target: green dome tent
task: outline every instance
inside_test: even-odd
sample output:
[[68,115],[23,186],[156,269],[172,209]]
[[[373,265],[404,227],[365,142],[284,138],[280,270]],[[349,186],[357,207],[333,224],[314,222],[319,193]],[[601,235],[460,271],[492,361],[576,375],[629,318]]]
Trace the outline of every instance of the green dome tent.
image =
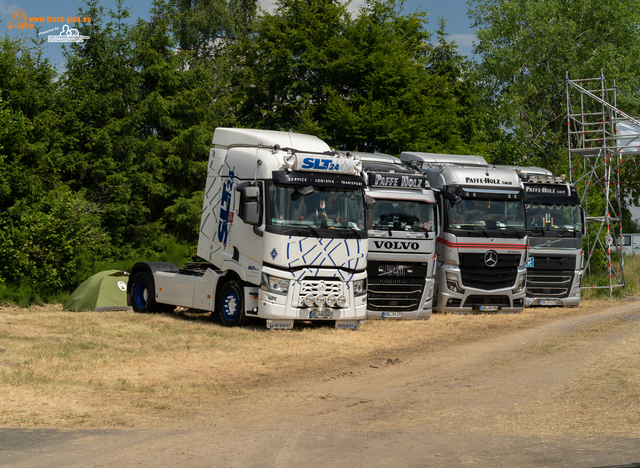
[[126,293],[128,278],[124,272],[119,270],[107,270],[98,273],[92,276],[82,283],[70,296],[64,305],[63,310],[78,311],[128,310],[126,298]]

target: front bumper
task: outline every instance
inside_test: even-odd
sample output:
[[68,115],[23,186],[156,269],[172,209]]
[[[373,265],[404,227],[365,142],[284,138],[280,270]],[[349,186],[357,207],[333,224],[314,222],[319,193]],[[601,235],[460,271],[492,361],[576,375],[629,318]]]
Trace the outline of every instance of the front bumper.
[[[526,291],[524,286],[518,293],[514,292],[514,288],[523,281],[526,281],[526,271],[523,267],[519,269],[513,286],[492,290],[488,290],[466,287],[462,282],[459,269],[452,267],[440,269],[437,274],[438,279],[437,296],[433,310],[438,312],[471,314],[476,313],[515,313],[520,312],[525,308]],[[454,292],[448,288],[446,273],[456,277],[458,287],[465,292]]]
[[[416,310],[408,311],[403,311],[402,309],[382,311],[367,310],[367,318],[374,319],[384,319],[388,318],[393,319],[428,319],[432,316],[433,294],[435,282],[434,277],[426,278],[418,308]],[[401,317],[397,316],[401,312]]]

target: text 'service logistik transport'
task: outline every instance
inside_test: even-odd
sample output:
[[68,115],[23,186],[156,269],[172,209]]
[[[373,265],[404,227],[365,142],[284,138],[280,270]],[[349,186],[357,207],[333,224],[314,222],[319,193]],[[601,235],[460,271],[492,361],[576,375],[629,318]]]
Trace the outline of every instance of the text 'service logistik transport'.
[[205,262],[188,264],[179,268],[171,263],[141,262],[134,266],[128,288],[128,302],[139,312],[159,310],[176,306],[212,311],[228,326],[242,325],[249,316],[265,319],[268,328],[291,328],[296,320],[331,321],[338,328],[358,328],[366,316],[367,289],[366,280],[369,217],[365,205],[364,183],[359,159],[334,152],[321,140],[313,136],[284,132],[230,128],[217,128],[210,153],[197,253]]

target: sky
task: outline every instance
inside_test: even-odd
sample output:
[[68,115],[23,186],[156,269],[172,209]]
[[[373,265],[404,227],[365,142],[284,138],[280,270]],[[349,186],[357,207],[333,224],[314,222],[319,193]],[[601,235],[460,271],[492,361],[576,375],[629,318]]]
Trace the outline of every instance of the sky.
[[[404,13],[410,13],[416,11],[429,12],[427,29],[432,32],[438,27],[438,18],[442,17],[447,21],[446,30],[449,34],[448,39],[453,40],[458,44],[460,53],[464,55],[471,55],[472,42],[475,38],[467,13],[468,7],[465,0],[450,0],[446,2],[439,0],[407,0],[404,5]],[[52,3],[48,0],[0,0],[0,34],[7,34],[12,37],[19,35],[27,37],[34,37],[35,33],[31,30],[8,29],[7,24],[15,10],[20,9],[24,11],[28,17],[49,17],[53,19],[65,18],[78,15],[79,7],[84,5],[83,0],[56,0]],[[140,17],[148,21],[152,0],[125,0],[125,6],[131,7],[131,22]],[[47,42],[44,46],[45,55],[61,70],[63,61],[61,50],[63,43],[51,43]],[[59,34],[60,29],[55,31],[47,32],[51,29],[64,27],[65,22],[45,22],[41,30],[46,38],[50,34]],[[275,0],[261,0],[261,6],[269,11],[273,9]],[[101,0],[101,4],[108,10],[116,8],[114,0]],[[364,4],[364,0],[353,0],[349,8],[352,12]]]

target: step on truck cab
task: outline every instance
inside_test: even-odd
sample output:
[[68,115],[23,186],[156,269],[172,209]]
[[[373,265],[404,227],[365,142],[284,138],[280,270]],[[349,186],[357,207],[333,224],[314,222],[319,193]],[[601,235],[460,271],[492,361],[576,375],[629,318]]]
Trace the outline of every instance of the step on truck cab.
[[369,232],[369,250],[367,266],[368,278],[368,288],[367,317],[381,319],[427,319],[431,316],[436,262],[435,243],[437,232],[435,198],[426,176],[403,165],[398,158],[388,154],[353,153],[361,158],[367,184],[366,193],[373,198],[372,213],[372,226]]
[[400,160],[427,175],[431,187],[436,191],[441,227],[436,246],[437,262],[435,303],[433,307],[434,311],[459,313],[518,312],[524,308],[526,275],[527,245],[524,204],[524,188],[515,171],[490,167],[482,156],[451,155],[413,152],[402,152]]
[[197,253],[206,262],[189,264],[179,268],[172,264],[141,262],[134,266],[128,288],[128,300],[136,311],[144,312],[178,306],[211,311],[227,326],[242,325],[248,317],[264,318],[268,328],[282,329],[291,328],[296,320],[335,321],[336,328],[358,328],[366,316],[366,277],[368,237],[365,215],[364,185],[359,159],[335,153],[324,142],[313,136],[285,132],[231,128],[217,128],[210,153]]
[[585,229],[584,215],[577,190],[567,182],[564,176],[556,178],[550,170],[537,167],[501,166],[516,172],[523,182],[525,190],[525,207],[529,245],[529,255],[527,266],[526,306],[568,306],[575,307],[579,305],[584,265],[583,240]]

